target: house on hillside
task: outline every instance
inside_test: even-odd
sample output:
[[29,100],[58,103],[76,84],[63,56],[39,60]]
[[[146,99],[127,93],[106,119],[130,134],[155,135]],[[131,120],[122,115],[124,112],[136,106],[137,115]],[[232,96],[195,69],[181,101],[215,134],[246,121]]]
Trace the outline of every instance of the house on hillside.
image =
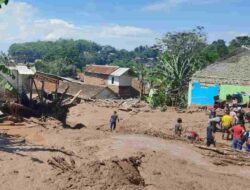
[[[214,63],[215,64],[210,65],[204,69],[195,73],[192,78],[191,82],[189,84],[189,93],[188,104],[189,106],[194,105],[214,105],[214,96],[219,96],[221,100],[226,100],[227,95],[231,95],[237,93],[246,92],[250,92],[250,51],[241,49],[237,54],[230,57],[222,61]],[[245,104],[249,99],[246,95],[242,98]]]
[[133,74],[131,69],[129,68],[121,68],[117,66],[111,66],[103,65],[105,66],[99,65],[90,65],[86,67],[86,68],[84,76],[84,83],[87,84],[95,85],[106,86],[113,90],[119,97],[126,98],[133,97],[137,95],[137,91],[132,87],[132,81],[133,77],[132,74]]
[[94,85],[108,85],[108,80],[110,75],[119,68],[118,66],[96,65],[88,65],[85,70],[84,77],[84,83]]

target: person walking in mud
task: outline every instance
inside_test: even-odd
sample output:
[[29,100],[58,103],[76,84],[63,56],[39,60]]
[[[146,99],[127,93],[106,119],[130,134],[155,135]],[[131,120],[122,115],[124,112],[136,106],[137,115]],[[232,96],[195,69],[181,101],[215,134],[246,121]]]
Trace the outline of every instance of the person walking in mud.
[[115,110],[112,116],[111,114],[110,122],[110,126],[111,132],[116,129],[117,120],[119,123],[119,118],[116,111]]

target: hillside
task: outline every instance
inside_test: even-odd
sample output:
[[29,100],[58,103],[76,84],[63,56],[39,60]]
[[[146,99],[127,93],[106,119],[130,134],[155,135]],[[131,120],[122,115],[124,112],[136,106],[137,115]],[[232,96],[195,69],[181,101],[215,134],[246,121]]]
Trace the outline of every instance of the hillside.
[[93,64],[93,63],[101,65],[109,64],[113,64],[123,66],[130,66],[135,64],[135,59],[139,57],[144,63],[151,62],[149,63],[155,62],[158,55],[158,51],[146,46],[141,46],[137,48],[133,51],[122,50],[118,50],[113,47],[109,46],[103,46],[93,42],[85,40],[67,40],[61,39],[53,42],[51,41],[41,41],[25,43],[15,44],[11,45],[9,49],[9,55],[17,62],[31,62],[33,63],[38,60],[42,60],[37,65],[38,70],[55,74],[70,76],[73,73],[66,71],[68,72],[57,73],[59,68],[65,67],[64,71],[65,70],[81,70],[88,64]]

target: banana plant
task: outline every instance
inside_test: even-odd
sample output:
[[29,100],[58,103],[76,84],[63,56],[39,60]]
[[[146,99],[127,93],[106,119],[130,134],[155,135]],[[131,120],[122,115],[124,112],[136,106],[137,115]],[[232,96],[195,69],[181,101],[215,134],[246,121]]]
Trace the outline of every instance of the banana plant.
[[0,0],[0,9],[2,7],[2,3],[3,4],[7,5],[9,1],[10,0]]
[[10,78],[15,79],[15,77],[11,70],[6,66],[10,61],[9,57],[2,53],[0,53],[0,88],[4,89],[11,92],[15,93],[17,92],[15,88],[4,76],[4,75],[7,76],[12,77]]

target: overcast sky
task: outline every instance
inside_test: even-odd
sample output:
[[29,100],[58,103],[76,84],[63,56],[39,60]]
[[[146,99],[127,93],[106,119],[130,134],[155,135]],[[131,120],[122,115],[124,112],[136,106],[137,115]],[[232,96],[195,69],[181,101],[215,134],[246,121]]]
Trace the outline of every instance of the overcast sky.
[[208,35],[209,42],[221,38],[228,41],[236,36],[243,35],[248,35],[250,32],[250,0],[10,0],[9,4],[0,9],[0,51],[6,51],[11,43],[41,40],[55,40],[59,38],[87,39],[105,45],[111,45],[120,49],[124,48],[130,50],[140,45],[151,45],[166,32],[171,31],[180,31],[192,29],[196,26],[204,26]]

